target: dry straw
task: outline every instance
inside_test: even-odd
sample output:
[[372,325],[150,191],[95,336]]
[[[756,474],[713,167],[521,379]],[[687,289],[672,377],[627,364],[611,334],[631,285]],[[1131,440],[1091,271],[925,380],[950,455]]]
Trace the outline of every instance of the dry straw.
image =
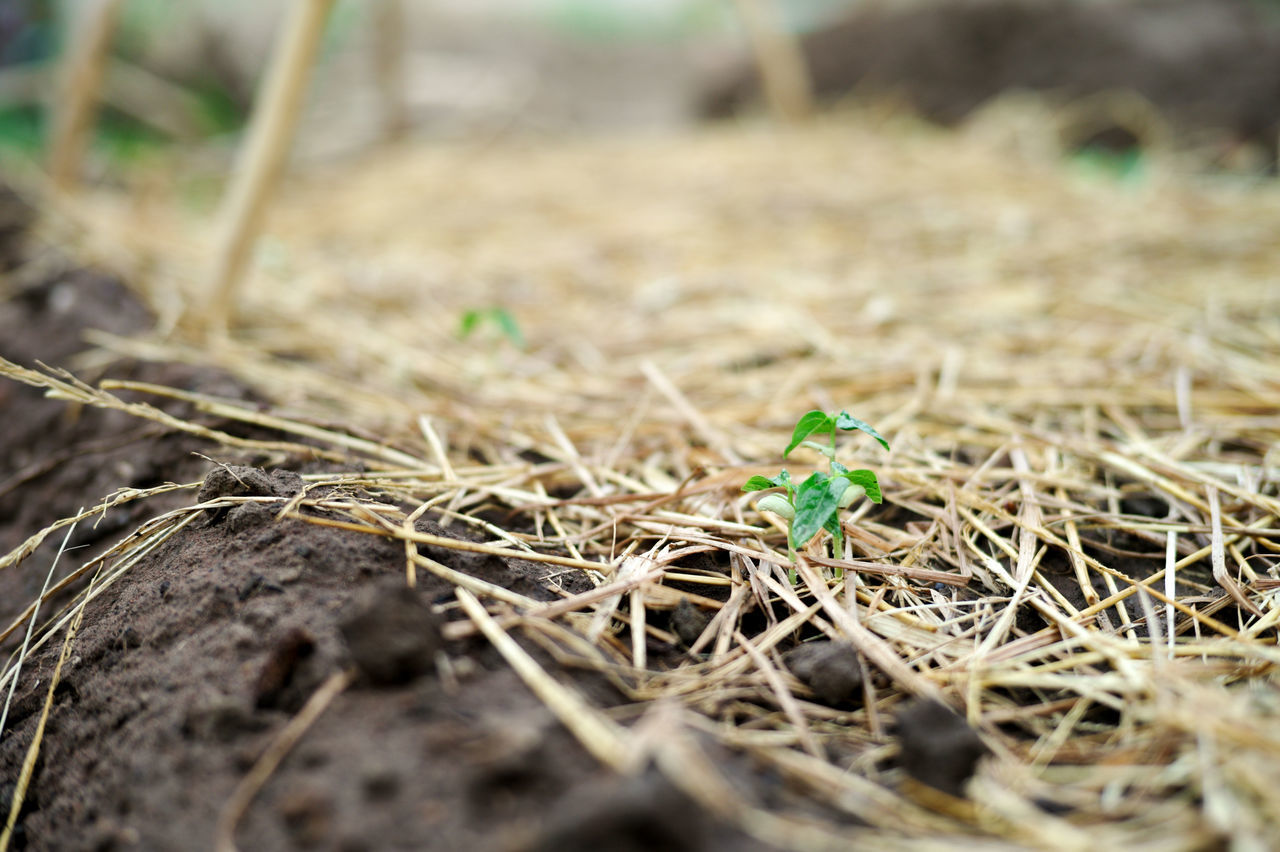
[[[795,130],[732,128],[669,139],[540,143],[524,141],[392,152],[290,186],[250,281],[237,337],[214,348],[171,334],[94,338],[101,353],[217,364],[276,402],[265,415],[220,400],[194,400],[224,418],[274,426],[362,473],[316,477],[380,495],[325,503],[345,527],[404,541],[407,574],[430,570],[457,586],[468,617],[449,630],[488,635],[595,755],[624,770],[650,758],[702,803],[759,838],[792,848],[960,848],[1266,848],[1280,809],[1280,694],[1276,689],[1277,440],[1280,436],[1279,197],[1273,190],[1180,175],[1177,161],[1157,157],[1145,181],[1121,184],[1024,158],[990,125],[945,138],[866,113]],[[739,486],[753,473],[775,474],[791,423],[809,408],[847,409],[887,435],[894,451],[852,444],[842,459],[878,470],[887,501],[848,513],[845,553],[810,558],[790,585],[784,532],[757,514]],[[892,766],[891,718],[909,694],[939,695],[965,712],[991,749],[963,804],[922,797]],[[184,294],[200,233],[169,206],[161,213],[90,195],[74,242],[90,255],[151,259],[141,290]],[[433,538],[430,544],[515,556],[587,575],[597,589],[546,606],[494,588],[420,555],[409,515],[416,508],[479,532],[483,545]],[[800,633],[853,640],[875,672],[861,706],[825,707],[788,673],[779,656]],[[723,772],[702,750],[708,736],[773,768],[793,786],[866,827],[778,810],[730,794]],[[516,635],[608,677],[636,703],[606,715],[517,653]],[[659,660],[630,631],[674,643],[663,616],[686,597],[712,618],[682,663]],[[163,420],[156,410],[50,372],[0,364],[0,371],[78,401]],[[500,305],[519,321],[528,346],[455,332],[464,310]],[[124,544],[119,558],[181,524],[184,509]],[[309,498],[280,509],[314,519]],[[798,453],[793,475],[820,461]]]
[[48,167],[53,185],[59,190],[71,190],[78,181],[108,63],[108,53],[123,0],[93,0],[83,5],[78,15],[72,17],[73,29],[68,35],[69,45],[61,64],[57,97],[50,103],[52,118],[50,153]]

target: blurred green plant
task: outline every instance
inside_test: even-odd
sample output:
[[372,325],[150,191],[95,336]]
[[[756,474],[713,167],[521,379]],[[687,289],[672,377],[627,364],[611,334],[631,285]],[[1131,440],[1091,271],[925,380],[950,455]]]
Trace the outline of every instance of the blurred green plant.
[[36,105],[21,104],[0,107],[0,148],[32,155],[42,148],[44,135],[44,121],[43,110]]
[[[38,74],[56,74],[56,60],[73,6],[53,0],[0,0],[0,70],[29,71]],[[94,119],[92,147],[109,169],[129,165],[170,146],[173,140],[147,123],[107,103]],[[171,82],[188,92],[192,123],[199,136],[212,137],[241,129],[246,119],[245,106],[220,78],[193,60],[194,73],[187,79]],[[0,105],[0,155],[7,152],[38,159],[48,143],[47,105],[24,86],[19,86]],[[125,4],[120,25],[113,36],[113,54],[131,62],[145,53],[147,42],[166,32],[190,10],[167,0],[135,0]]]
[[490,326],[496,328],[502,336],[518,349],[525,348],[525,341],[521,328],[511,312],[502,307],[468,309],[464,312],[459,322],[458,335],[461,339],[466,339],[483,326]]
[[1071,160],[1078,170],[1087,176],[1103,178],[1126,184],[1141,183],[1147,176],[1147,159],[1138,147],[1117,151],[1095,146],[1087,146],[1073,153]]

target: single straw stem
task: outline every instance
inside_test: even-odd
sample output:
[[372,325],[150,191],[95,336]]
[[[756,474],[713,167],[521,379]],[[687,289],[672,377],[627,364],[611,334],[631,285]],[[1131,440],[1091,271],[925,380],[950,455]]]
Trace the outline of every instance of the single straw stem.
[[300,113],[306,86],[334,0],[294,0],[289,17],[279,34],[268,74],[253,114],[246,142],[242,145],[227,197],[220,212],[220,224],[206,304],[207,327],[219,333],[227,329],[234,312],[236,292],[242,279],[272,193],[280,175]]
[[1172,658],[1175,641],[1176,626],[1175,609],[1172,602],[1176,596],[1177,535],[1175,530],[1167,530],[1164,590],[1168,601],[1165,605],[1167,625],[1166,632],[1170,659]]
[[84,5],[79,19],[69,22],[68,45],[64,53],[56,97],[52,105],[52,126],[49,169],[54,189],[63,192],[73,189],[78,181],[94,112],[103,85],[108,51],[123,0],[92,0]]
[[[16,688],[21,668],[26,658],[37,621],[40,605],[48,594],[49,587],[61,559],[78,524],[77,520],[70,525],[50,567],[43,586],[27,621],[27,630],[15,663],[8,693],[2,709],[0,709],[0,736],[3,735],[10,707]],[[81,506],[76,515],[82,514],[84,510]]]
[[766,101],[775,115],[785,122],[798,122],[807,119],[813,112],[812,86],[806,62],[797,40],[784,23],[774,0],[734,0],[752,45]]

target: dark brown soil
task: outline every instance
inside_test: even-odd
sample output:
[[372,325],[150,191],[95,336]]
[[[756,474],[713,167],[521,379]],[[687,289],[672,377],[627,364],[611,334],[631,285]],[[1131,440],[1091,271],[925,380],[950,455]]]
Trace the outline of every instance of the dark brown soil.
[[[817,95],[828,100],[858,94],[889,94],[904,99],[924,117],[945,125],[957,123],[994,96],[1013,90],[1043,91],[1063,103],[1105,91],[1136,91],[1166,115],[1192,143],[1208,129],[1262,147],[1274,169],[1280,120],[1280,5],[1252,0],[1137,0],[1133,2],[1083,3],[1072,0],[946,0],[932,3],[873,3],[804,39],[803,46]],[[1114,126],[1115,116],[1099,115],[1071,123],[1067,145],[1127,146],[1145,141],[1143,126]],[[725,116],[758,98],[759,85],[753,68],[744,63],[742,70],[709,91],[702,106],[708,116]]]
[[[141,562],[86,608],[73,656],[64,669],[12,848],[32,850],[211,849],[220,811],[253,763],[326,678],[349,667],[359,674],[331,704],[254,799],[235,836],[242,849],[757,850],[767,848],[718,823],[655,770],[624,779],[598,765],[484,640],[444,641],[438,605],[452,600],[452,587],[426,574],[412,592],[404,587],[404,548],[387,540],[293,520],[277,521],[269,507],[248,503],[198,519]],[[0,385],[0,548],[5,553],[34,532],[121,487],[204,480],[204,485],[113,512],[95,528],[83,524],[59,576],[169,507],[227,495],[290,496],[302,487],[297,473],[233,465],[252,459],[112,413],[71,408],[7,381]],[[19,363],[71,364],[86,327],[131,333],[150,321],[120,282],[99,274],[70,268],[0,300],[0,354]],[[0,741],[0,813],[7,815],[19,770],[34,734],[58,650],[47,646],[27,659]],[[426,548],[436,561],[544,601],[587,586],[529,562]],[[0,573],[0,621],[6,626],[38,593],[58,542],[50,540],[31,558]],[[246,393],[212,370],[119,361],[101,372],[243,398]],[[618,705],[622,697],[597,675],[565,669],[530,642],[534,657],[598,706]],[[720,753],[747,795],[774,801],[779,781],[752,777],[744,759]],[[308,459],[285,459],[284,467],[302,467]],[[425,518],[419,528],[447,534]],[[230,466],[212,466],[198,451]]]

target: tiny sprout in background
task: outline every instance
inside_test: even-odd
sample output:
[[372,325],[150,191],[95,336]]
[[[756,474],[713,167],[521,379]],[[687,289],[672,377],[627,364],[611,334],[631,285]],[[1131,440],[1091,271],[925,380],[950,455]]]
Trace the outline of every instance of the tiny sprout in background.
[[514,346],[519,349],[525,348],[525,339],[518,323],[510,311],[502,307],[468,309],[464,312],[459,323],[458,337],[465,340],[481,326],[493,326]]
[[[877,476],[868,469],[850,470],[835,460],[837,432],[858,430],[870,435],[887,450],[890,445],[872,426],[842,411],[838,416],[815,410],[807,413],[798,420],[791,440],[784,452],[784,458],[797,447],[804,446],[821,452],[829,462],[829,473],[816,472],[797,486],[784,468],[776,477],[752,476],[744,485],[742,491],[751,492],[782,488],[783,492],[764,495],[756,504],[758,510],[772,512],[787,520],[789,529],[788,540],[790,558],[794,561],[796,552],[823,529],[831,533],[835,558],[840,558],[843,551],[843,537],[838,513],[863,495],[874,503],[883,502]],[[830,434],[830,440],[824,444],[809,440],[810,436]]]

